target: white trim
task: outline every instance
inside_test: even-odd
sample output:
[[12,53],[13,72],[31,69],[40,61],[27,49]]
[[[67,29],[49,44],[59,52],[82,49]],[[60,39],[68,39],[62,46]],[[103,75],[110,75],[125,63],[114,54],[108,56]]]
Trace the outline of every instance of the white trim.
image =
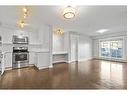
[[52,65],[53,58],[52,54],[54,53],[52,52],[53,46],[53,35],[52,26],[51,25],[47,25],[49,26],[49,52],[50,50],[49,55],[49,60],[50,60],[49,64]]
[[57,61],[53,61],[53,65],[55,63],[64,62],[68,63],[68,61],[64,60],[61,60]]
[[45,67],[41,66],[43,67],[37,67],[39,70],[48,68],[49,67]]
[[53,68],[53,65],[50,65],[49,68]]
[[115,40],[119,39],[123,39],[123,36],[115,36],[117,37],[112,37],[102,38],[98,40],[101,41],[109,41],[113,40],[117,39]]
[[61,51],[59,52],[53,52],[53,55],[61,55],[68,54],[68,52],[66,51]]
[[40,70],[41,69],[52,68],[53,68],[53,65],[49,65],[51,66],[46,66],[36,67]]
[[72,63],[77,62],[79,61],[69,61],[69,63]]
[[79,61],[85,61],[93,59],[94,58],[87,58],[83,59],[84,58],[77,60]]
[[[67,63],[79,62],[81,62],[91,60],[95,58],[88,58],[86,59],[81,59],[77,61],[70,61]],[[97,59],[98,59],[98,58],[97,57]]]
[[[125,50],[124,45],[125,41],[124,40],[124,36],[119,36],[121,37],[108,37],[103,39],[99,39],[99,58],[107,59],[114,60],[124,60],[125,56],[124,52]],[[122,52],[122,58],[115,58],[111,57],[111,53],[110,56],[110,57],[101,56],[101,48],[100,50],[101,46],[100,47],[101,43],[100,45],[101,41],[111,41],[117,39],[115,40],[120,39],[122,40],[122,49],[123,47]],[[110,45],[110,47],[111,47],[111,46]]]

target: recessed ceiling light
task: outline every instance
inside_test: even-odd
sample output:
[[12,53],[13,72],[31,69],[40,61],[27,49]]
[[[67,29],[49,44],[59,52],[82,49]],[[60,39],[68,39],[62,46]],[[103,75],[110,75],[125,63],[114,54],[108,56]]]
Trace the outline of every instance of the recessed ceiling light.
[[96,32],[100,33],[103,33],[109,31],[109,29],[101,29]]

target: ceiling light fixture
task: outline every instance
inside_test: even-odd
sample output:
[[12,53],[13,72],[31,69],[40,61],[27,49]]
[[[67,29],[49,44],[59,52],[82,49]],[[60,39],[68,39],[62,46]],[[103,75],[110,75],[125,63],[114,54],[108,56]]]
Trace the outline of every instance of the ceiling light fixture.
[[25,21],[24,20],[20,20],[18,23],[18,24],[20,28],[24,28],[25,24]]
[[22,11],[23,9],[23,18],[25,19],[28,15],[28,8],[27,7],[23,7]]
[[57,30],[56,28],[55,32],[54,30],[55,34],[59,35],[63,35],[64,33],[63,29],[58,28]]
[[24,13],[28,12],[28,11],[27,7],[23,7],[23,12],[26,12]]
[[69,19],[76,17],[75,16],[75,9],[73,7],[69,6],[65,8],[63,12],[63,14],[64,18]]
[[109,29],[103,29],[96,31],[99,33],[103,33],[109,31]]
[[19,19],[18,25],[20,28],[24,28],[25,24],[26,26],[25,21],[28,16],[28,11],[29,13],[28,8],[28,6],[27,8],[26,6],[22,8],[22,13],[23,11],[22,15],[23,15],[21,19],[20,21]]

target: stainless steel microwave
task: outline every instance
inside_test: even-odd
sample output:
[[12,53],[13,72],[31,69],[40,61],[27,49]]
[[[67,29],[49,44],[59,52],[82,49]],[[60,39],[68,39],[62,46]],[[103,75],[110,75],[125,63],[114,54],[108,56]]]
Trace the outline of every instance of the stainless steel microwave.
[[13,38],[13,44],[28,44],[29,43],[28,38],[27,36],[20,36],[14,35]]

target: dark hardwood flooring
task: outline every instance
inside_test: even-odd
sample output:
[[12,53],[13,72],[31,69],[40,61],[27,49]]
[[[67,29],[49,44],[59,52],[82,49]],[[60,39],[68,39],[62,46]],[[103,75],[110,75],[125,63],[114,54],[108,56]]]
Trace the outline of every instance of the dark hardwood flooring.
[[0,89],[126,89],[127,87],[127,63],[123,63],[107,61],[99,60],[88,60],[90,61],[75,63],[69,63],[71,64],[64,63],[60,63],[54,64],[54,67],[50,69],[37,70],[37,68],[35,67],[24,68],[20,69],[10,70],[5,72],[4,75],[0,76]]

